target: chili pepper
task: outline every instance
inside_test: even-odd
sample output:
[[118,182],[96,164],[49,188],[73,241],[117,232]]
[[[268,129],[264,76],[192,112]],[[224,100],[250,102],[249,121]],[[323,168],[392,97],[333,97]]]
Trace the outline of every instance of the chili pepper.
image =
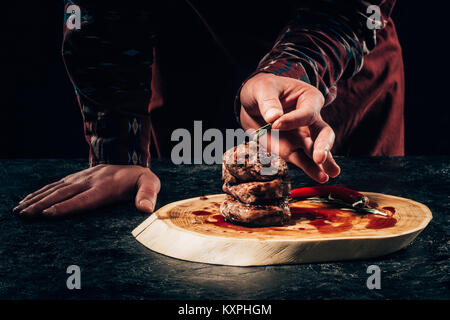
[[344,187],[334,186],[317,186],[313,187],[307,187],[299,188],[291,190],[290,199],[299,198],[307,198],[314,197],[327,196],[332,198],[341,200],[351,205],[352,207],[361,208],[367,207],[369,203],[369,199],[361,193]]

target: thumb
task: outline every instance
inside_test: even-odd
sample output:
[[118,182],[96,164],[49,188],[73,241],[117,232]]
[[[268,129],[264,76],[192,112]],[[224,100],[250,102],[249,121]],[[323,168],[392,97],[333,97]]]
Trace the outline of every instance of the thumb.
[[149,170],[138,178],[137,185],[137,191],[135,199],[135,204],[137,209],[141,211],[150,213],[154,211],[155,205],[156,205],[157,195],[160,189],[160,179],[154,174]]

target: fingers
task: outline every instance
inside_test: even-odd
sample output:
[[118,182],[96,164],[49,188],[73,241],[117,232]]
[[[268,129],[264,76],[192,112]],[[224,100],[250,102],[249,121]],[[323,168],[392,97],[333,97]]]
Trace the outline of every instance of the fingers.
[[313,139],[312,141],[311,137],[306,137],[304,138],[303,139],[303,144],[302,148],[305,154],[311,159],[313,158],[314,144]]
[[331,153],[332,152],[328,152],[327,160],[324,162],[323,167],[325,171],[329,176],[333,178],[337,177],[340,173],[340,168],[335,161]]
[[299,150],[290,155],[288,159],[290,162],[299,167],[309,176],[316,181],[320,183],[324,183],[328,181],[329,177],[336,178],[340,173],[340,168],[335,161],[332,156],[331,152],[328,152],[327,160],[322,164],[324,165],[319,165],[316,163],[309,157],[306,154],[303,150]]
[[299,167],[309,176],[316,181],[320,183],[324,183],[328,181],[329,177],[324,171],[322,167],[314,162],[314,161],[305,154],[303,150],[298,150],[291,154],[288,159],[290,162]]
[[21,203],[28,200],[45,191],[53,187],[63,183],[63,180],[59,180],[59,181],[51,183],[32,193],[31,193],[28,195],[21,201],[18,203]]
[[326,161],[328,157],[328,153],[329,153],[334,142],[335,136],[334,132],[330,126],[324,121],[320,118],[312,127],[311,133],[313,134],[314,143],[313,160],[318,164],[322,164]]
[[55,217],[90,210],[115,202],[126,199],[137,189],[136,205],[141,210],[150,212],[154,209],[156,201],[156,196],[160,189],[160,182],[157,176],[152,173],[149,169],[145,169],[139,166],[99,165],[99,166],[81,171],[67,177],[60,181],[50,184],[27,196],[13,211],[18,212],[24,217],[32,217],[39,214],[43,217]]
[[35,195],[32,197],[28,197],[27,196],[28,200],[25,200],[26,198],[22,201],[21,201],[19,205],[13,209],[13,213],[18,213],[37,202],[56,191],[61,188],[63,188],[69,185],[69,183],[59,183],[55,184],[50,184],[54,186],[53,187],[49,187],[50,185],[40,189],[41,190],[45,190],[40,193],[37,192],[37,191],[29,195]]
[[138,187],[136,196],[135,200],[135,204],[138,210],[145,212],[152,213],[156,205],[157,195],[160,189],[160,182],[158,177],[150,171],[148,171],[140,176],[137,183],[137,187]]
[[263,82],[257,86],[254,92],[255,99],[258,104],[259,110],[262,116],[267,123],[272,122],[278,118],[283,115],[283,108],[279,99],[279,92],[277,88],[271,83]]
[[32,217],[43,212],[43,210],[48,208],[55,204],[65,200],[71,197],[84,191],[88,188],[86,185],[80,184],[71,184],[58,189],[20,211],[20,215],[24,217]]
[[20,204],[33,198],[37,196],[37,195],[41,195],[43,192],[47,192],[49,189],[54,188],[57,186],[66,185],[72,182],[71,179],[74,178],[81,178],[89,175],[105,167],[105,164],[101,164],[94,167],[89,168],[85,170],[71,174],[60,180],[47,185],[36,191],[28,195],[22,200],[18,203]]
[[78,194],[71,198],[61,202],[54,204],[48,208],[42,211],[42,216],[51,218],[63,216],[76,213],[83,211],[92,210],[106,204],[109,200],[105,202],[105,197],[103,193],[95,189],[90,189]]
[[335,161],[330,151],[334,143],[335,137],[334,131],[332,129],[327,123],[320,118],[311,128],[311,132],[314,139],[315,139],[314,144],[312,157],[315,163],[319,165],[322,165],[324,170],[330,177],[334,178],[340,174],[340,168]]
[[314,123],[320,116],[320,111],[323,105],[323,97],[320,93],[318,94],[314,91],[313,91],[302,94],[298,99],[296,109],[292,111],[285,114],[276,120],[272,126],[273,129],[286,130],[292,130],[304,126],[308,126]]

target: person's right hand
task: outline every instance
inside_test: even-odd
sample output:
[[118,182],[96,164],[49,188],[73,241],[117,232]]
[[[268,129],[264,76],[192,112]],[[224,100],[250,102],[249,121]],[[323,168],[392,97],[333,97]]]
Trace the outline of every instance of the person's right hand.
[[135,194],[135,204],[138,210],[150,213],[154,210],[158,193],[160,189],[160,180],[150,169],[138,166],[124,165],[106,165],[102,164],[70,175],[56,182],[50,184],[26,196],[13,211],[22,217],[35,217],[39,216],[50,217],[58,217],[79,212],[91,210],[106,205],[129,199]]
[[[299,80],[287,77],[274,75],[269,73],[260,73],[247,80],[242,89],[240,95],[242,106],[240,115],[241,123],[244,129],[256,129],[267,123],[273,122],[272,129],[279,129],[278,152],[281,157],[299,167],[313,179],[321,183],[328,181],[329,177],[335,177],[340,174],[340,169],[335,161],[331,152],[335,137],[333,130],[322,118],[320,113],[324,103],[324,97],[318,89],[309,84]],[[271,135],[269,130],[267,136]]]

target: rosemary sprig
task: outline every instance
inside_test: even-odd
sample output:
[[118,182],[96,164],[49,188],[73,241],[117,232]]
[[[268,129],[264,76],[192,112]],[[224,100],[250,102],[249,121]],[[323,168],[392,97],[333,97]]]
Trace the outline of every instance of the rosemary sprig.
[[330,194],[328,197],[329,198],[325,198],[315,197],[306,198],[303,200],[307,200],[313,203],[325,203],[337,206],[341,210],[349,211],[354,212],[357,214],[375,214],[385,216],[389,216],[389,215],[374,208],[368,207],[360,208],[352,207],[347,203],[341,200],[332,198]]
[[273,123],[274,122],[270,122],[256,130],[254,133],[255,135],[253,139],[254,141],[258,141],[258,139],[266,133],[271,127]]

